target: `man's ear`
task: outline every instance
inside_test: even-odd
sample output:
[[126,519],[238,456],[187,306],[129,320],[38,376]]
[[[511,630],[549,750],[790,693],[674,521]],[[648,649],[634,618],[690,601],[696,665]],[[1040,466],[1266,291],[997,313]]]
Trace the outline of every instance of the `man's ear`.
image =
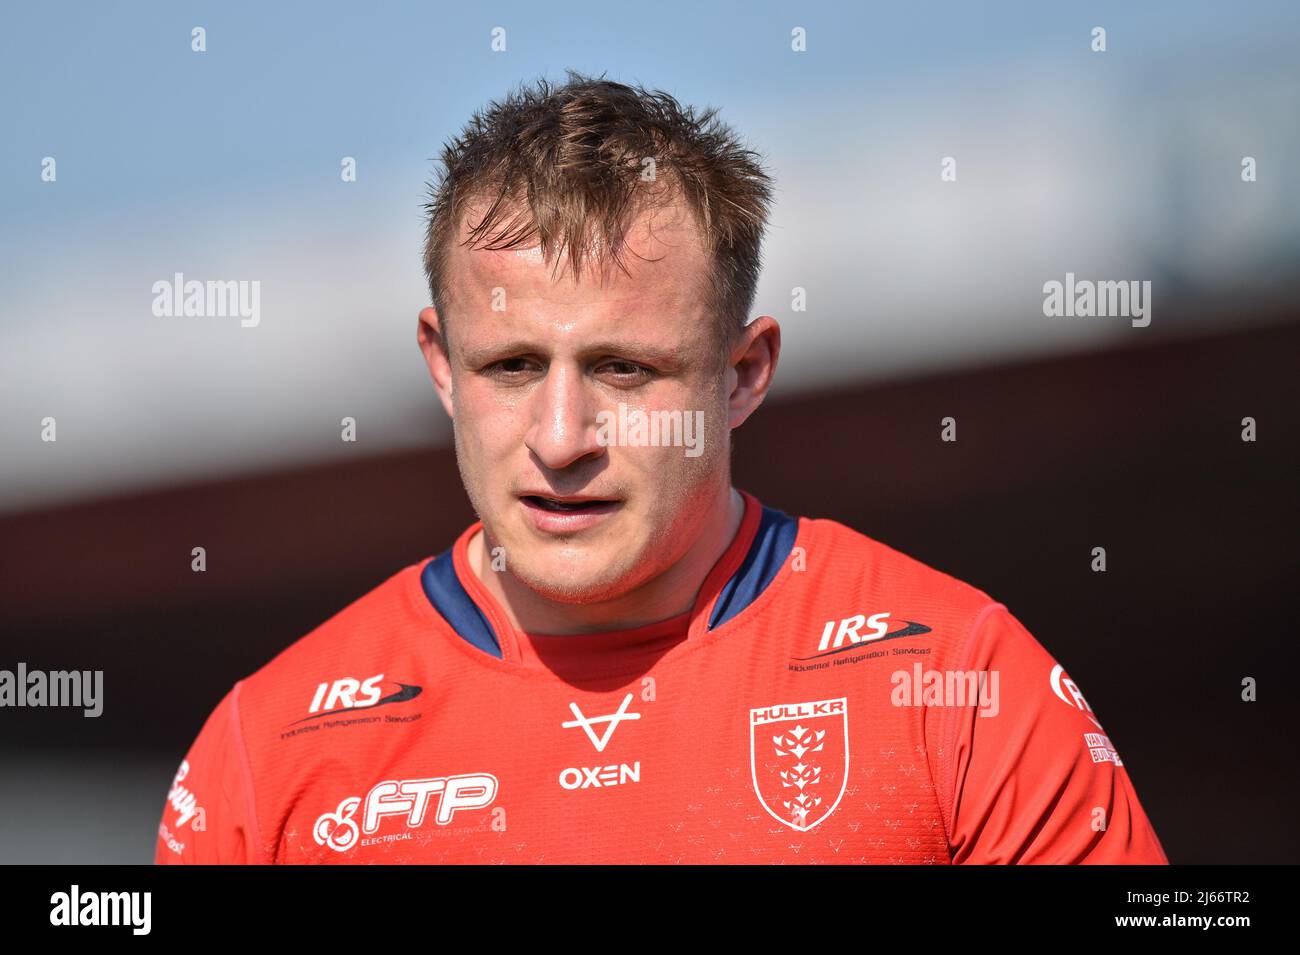
[[418,342],[439,397],[449,417],[454,419],[454,406],[452,388],[452,373],[438,314],[434,307],[425,307],[419,314],[418,319],[417,336]]
[[745,328],[737,339],[730,357],[728,373],[729,399],[729,428],[737,428],[753,413],[765,398],[773,380],[780,353],[781,337],[779,324],[773,316],[764,315],[757,318]]

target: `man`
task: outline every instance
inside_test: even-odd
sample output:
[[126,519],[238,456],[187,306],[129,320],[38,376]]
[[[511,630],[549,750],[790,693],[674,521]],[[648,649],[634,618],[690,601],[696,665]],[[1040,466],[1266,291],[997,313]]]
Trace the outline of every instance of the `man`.
[[771,186],[760,165],[709,112],[698,117],[665,95],[572,74],[567,85],[522,91],[480,114],[444,151],[442,177],[432,196],[425,257],[433,305],[419,313],[418,339],[438,394],[453,422],[458,466],[478,520],[441,554],[409,565],[234,686],[209,718],[176,775],[160,827],[158,862],[395,863],[584,862],[1091,863],[1167,861],[1116,751],[1077,687],[1005,607],[984,593],[829,519],[792,518],[730,484],[730,435],[764,400],[778,362],[780,330],[770,315],[749,323]]

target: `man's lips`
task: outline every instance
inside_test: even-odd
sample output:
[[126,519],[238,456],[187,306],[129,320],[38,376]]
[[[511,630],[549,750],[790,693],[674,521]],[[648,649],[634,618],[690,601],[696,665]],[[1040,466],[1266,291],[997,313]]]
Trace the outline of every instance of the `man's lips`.
[[526,492],[518,496],[525,504],[535,508],[556,513],[593,513],[610,509],[621,502],[614,498],[607,498],[588,495],[555,495],[540,493]]
[[567,536],[592,528],[620,509],[624,502],[620,500],[585,498],[556,499],[539,495],[522,495],[520,499],[524,512],[534,529],[543,534]]

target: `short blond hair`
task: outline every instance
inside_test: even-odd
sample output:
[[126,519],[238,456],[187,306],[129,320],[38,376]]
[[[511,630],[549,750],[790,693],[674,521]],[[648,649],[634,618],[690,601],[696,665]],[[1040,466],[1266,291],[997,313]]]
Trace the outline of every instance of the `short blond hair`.
[[692,213],[711,256],[709,309],[716,319],[716,340],[725,360],[735,333],[747,324],[761,267],[761,244],[772,199],[772,183],[754,151],[744,148],[731,130],[716,119],[716,108],[698,115],[667,94],[568,71],[568,82],[554,87],[543,78],[474,114],[461,133],[443,146],[436,182],[429,184],[424,263],[432,300],[446,332],[449,300],[446,269],[449,248],[470,200],[488,199],[487,211],[465,240],[471,248],[504,249],[538,241],[546,262],[566,249],[575,282],[581,276],[584,254],[592,250],[602,269],[612,262],[622,267],[621,253],[629,227],[641,209],[681,198]]

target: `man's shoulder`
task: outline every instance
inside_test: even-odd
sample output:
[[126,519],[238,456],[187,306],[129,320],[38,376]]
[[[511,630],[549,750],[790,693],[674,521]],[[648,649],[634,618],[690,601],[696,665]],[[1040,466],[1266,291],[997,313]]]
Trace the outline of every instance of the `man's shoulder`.
[[428,631],[416,595],[420,587],[420,574],[429,557],[398,570],[280,651],[261,667],[240,681],[241,708],[270,706],[291,687],[295,689],[293,706],[301,702],[301,687],[338,680],[363,680],[390,667],[393,660],[405,655],[402,650]]
[[961,653],[983,612],[999,603],[979,587],[835,519],[802,517],[802,532],[797,540],[792,568],[804,571],[790,576],[798,581],[790,595],[804,616],[815,617],[819,627],[829,620],[907,620],[910,632],[930,633],[937,642],[935,648],[944,655]]
[[806,523],[807,531],[798,544],[804,547],[808,569],[833,578],[837,582],[855,583],[946,604],[967,606],[978,610],[996,601],[978,587],[838,520],[804,516],[801,520]]

